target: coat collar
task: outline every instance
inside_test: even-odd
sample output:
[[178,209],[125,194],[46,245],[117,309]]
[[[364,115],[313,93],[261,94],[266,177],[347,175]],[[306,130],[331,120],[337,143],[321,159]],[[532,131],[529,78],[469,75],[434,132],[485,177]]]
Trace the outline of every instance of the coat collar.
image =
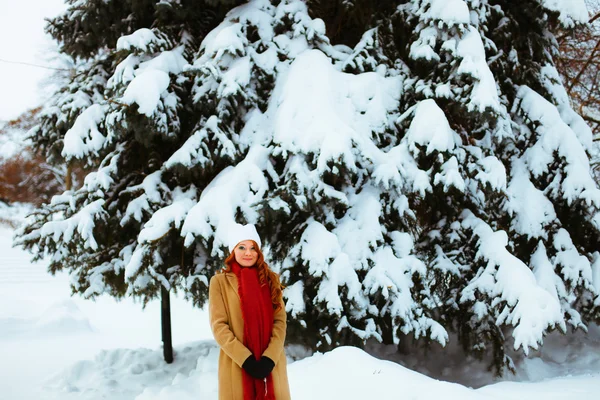
[[228,272],[224,273],[225,276],[227,281],[234,290],[239,299],[239,285],[238,280],[235,274],[230,272]]

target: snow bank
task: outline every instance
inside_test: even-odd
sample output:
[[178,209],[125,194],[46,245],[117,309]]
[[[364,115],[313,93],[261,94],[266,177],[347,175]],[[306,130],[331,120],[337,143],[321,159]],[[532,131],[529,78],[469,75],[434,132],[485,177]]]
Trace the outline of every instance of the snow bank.
[[[114,400],[135,399],[140,400],[170,398],[186,400],[185,392],[190,394],[189,399],[206,398],[204,394],[216,391],[216,382],[212,385],[209,376],[215,381],[218,353],[216,343],[212,342],[199,342],[180,347],[175,352],[175,360],[171,365],[164,363],[161,350],[139,349],[121,349],[101,351],[94,359],[81,361],[48,380],[47,388],[61,399],[75,398],[82,399],[93,399],[110,398]],[[181,387],[193,383],[196,387],[189,385],[188,390],[180,391]],[[169,388],[175,387],[174,391]]]
[[[419,399],[502,400],[539,398],[566,399],[592,399],[600,388],[600,374],[596,373],[532,383],[512,382],[503,382],[477,389],[468,388],[462,385],[433,379],[395,363],[378,359],[355,347],[340,347],[330,352],[315,355],[289,364],[288,371],[291,392],[295,400],[342,399],[395,399],[400,398]],[[93,360],[79,362],[49,380],[48,392],[62,400],[110,398],[114,400],[134,399],[139,400],[177,400],[217,399],[217,372],[218,348],[214,341],[200,341],[177,347],[175,362],[170,365],[165,364],[160,350],[136,349],[120,349],[102,352]]]
[[341,347],[324,354],[316,354],[311,357],[294,363],[289,367],[290,383],[290,388],[294,398],[301,399],[382,399],[402,398],[409,399],[434,399],[438,398],[467,400],[472,399],[491,399],[496,397],[488,396],[482,396],[476,391],[457,384],[440,381],[430,378],[392,362],[380,360],[369,355],[360,349],[352,347]]

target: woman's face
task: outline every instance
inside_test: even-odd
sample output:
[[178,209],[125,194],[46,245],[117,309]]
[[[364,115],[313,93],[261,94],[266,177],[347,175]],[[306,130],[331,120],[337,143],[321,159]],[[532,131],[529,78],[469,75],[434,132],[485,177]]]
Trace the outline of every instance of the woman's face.
[[238,264],[243,267],[251,267],[255,265],[258,258],[258,252],[255,246],[252,241],[246,240],[238,243],[234,249],[235,258]]

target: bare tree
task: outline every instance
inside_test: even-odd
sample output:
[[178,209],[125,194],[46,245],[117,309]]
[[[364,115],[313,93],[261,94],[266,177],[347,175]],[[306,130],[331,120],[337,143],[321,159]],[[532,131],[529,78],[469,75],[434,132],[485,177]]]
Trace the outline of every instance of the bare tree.
[[[556,60],[557,68],[562,76],[565,87],[572,100],[574,107],[592,129],[595,145],[598,150],[600,142],[600,0],[585,0],[590,14],[590,19],[587,25],[564,33],[558,37],[559,54]],[[600,160],[598,154],[591,160],[597,178],[600,178]]]
[[0,148],[5,147],[11,151],[0,151],[0,200],[6,203],[23,202],[38,205],[49,202],[52,196],[80,185],[83,181],[86,171],[77,165],[73,168],[67,165],[50,165],[43,155],[33,149],[31,142],[27,138],[28,132],[38,121],[41,108],[39,107],[25,112],[13,120],[0,124]]

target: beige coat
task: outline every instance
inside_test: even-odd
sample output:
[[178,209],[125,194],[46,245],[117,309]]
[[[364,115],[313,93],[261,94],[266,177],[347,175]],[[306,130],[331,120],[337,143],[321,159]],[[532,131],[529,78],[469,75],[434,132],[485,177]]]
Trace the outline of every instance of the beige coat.
[[[232,273],[217,274],[211,278],[209,288],[209,318],[214,337],[220,348],[218,372],[219,388],[219,400],[243,400],[242,371],[241,365],[253,353],[243,345],[243,336],[244,328],[238,288],[237,277]],[[290,394],[287,373],[287,364],[284,349],[284,343],[287,325],[285,308],[283,307],[274,313],[273,333],[269,344],[263,355],[274,361],[275,366],[272,372],[276,400],[290,400]]]

